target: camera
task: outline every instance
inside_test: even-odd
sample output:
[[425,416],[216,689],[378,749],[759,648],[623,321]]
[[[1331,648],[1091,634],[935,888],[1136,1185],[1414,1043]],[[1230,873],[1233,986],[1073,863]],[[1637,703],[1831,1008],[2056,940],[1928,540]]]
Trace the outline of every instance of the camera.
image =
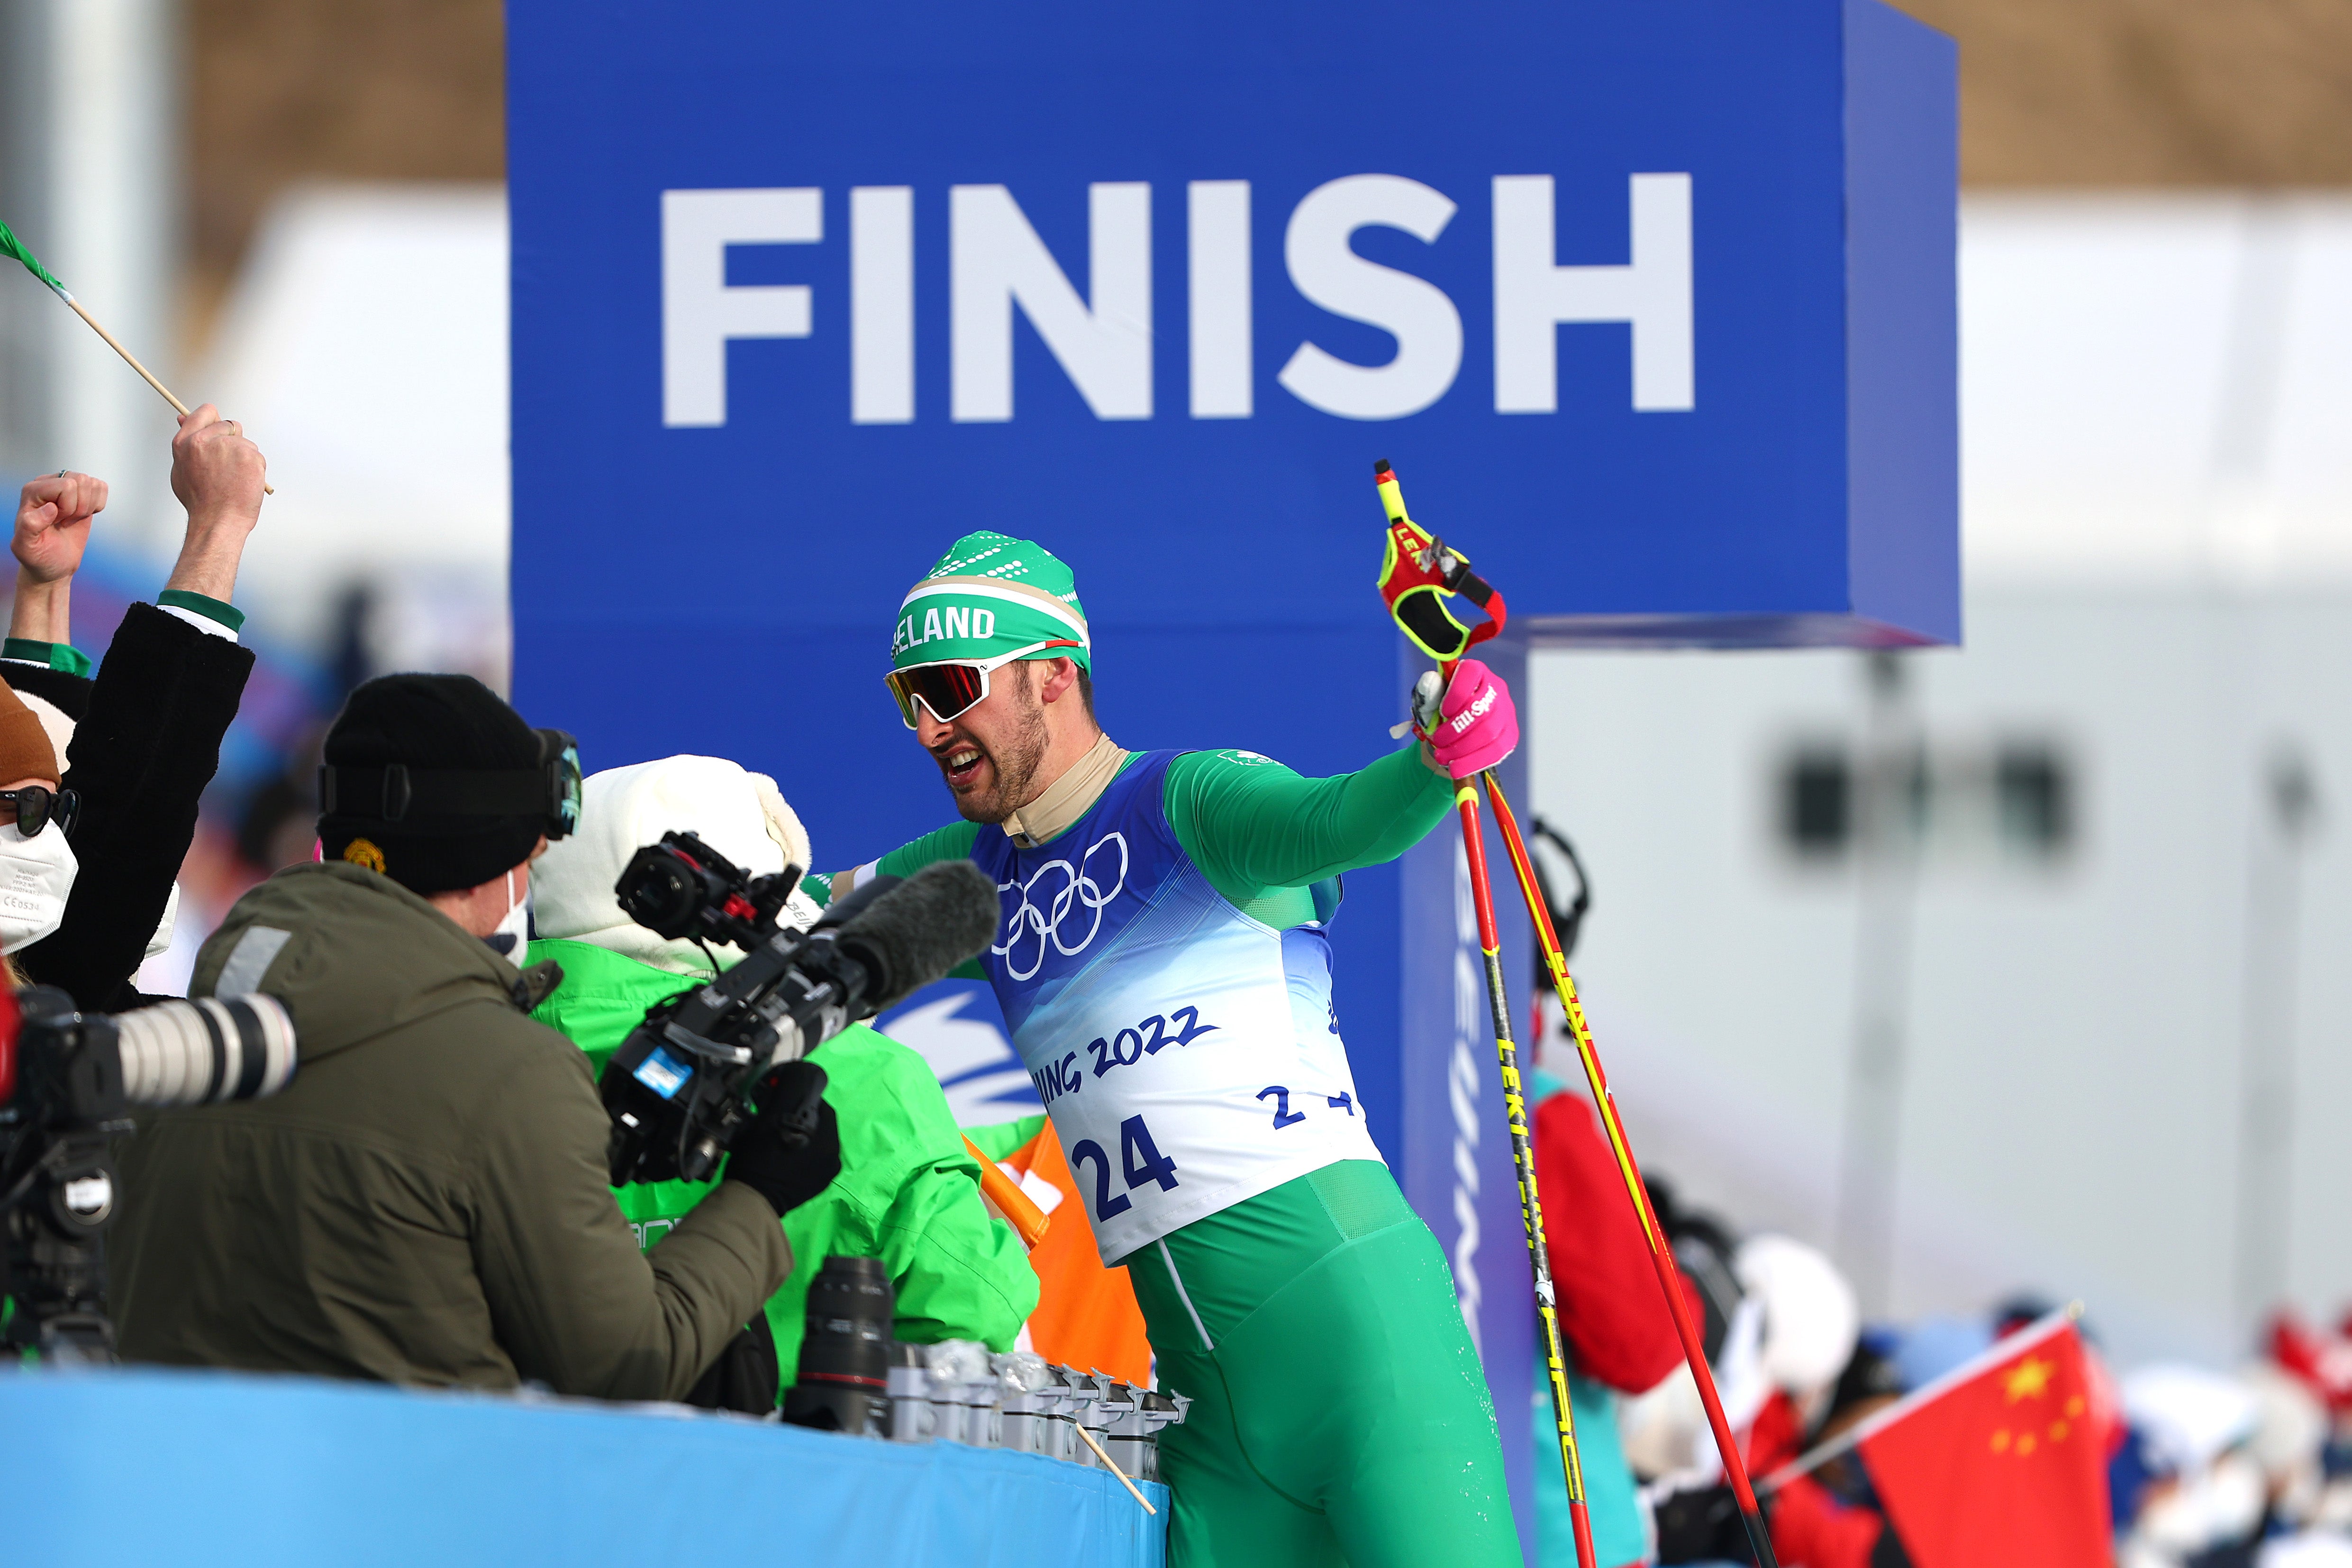
[[671,832],[658,843],[638,849],[614,888],[620,906],[634,921],[665,937],[723,942],[748,951],[777,934],[776,917],[803,873],[789,864],[782,873],[751,878],[692,833]]
[[281,1005],[267,996],[163,1003],[121,1015],[80,1014],[61,988],[36,987],[0,996],[0,1294],[16,1302],[0,1346],[49,1360],[111,1361],[113,1335],[106,1316],[102,1237],[116,1213],[116,1182],[108,1147],[110,1137],[134,1130],[130,1109],[201,1104],[274,1094],[290,1080],[298,1061],[294,1026]]
[[[600,1094],[613,1124],[606,1155],[614,1185],[669,1179],[707,1180],[737,1132],[754,1113],[758,1084],[771,1068],[806,1055],[850,1023],[870,1016],[978,953],[993,935],[999,903],[992,880],[968,862],[936,863],[909,879],[877,876],[840,901],[807,933],[780,925],[776,917],[802,875],[800,868],[752,878],[692,833],[673,831],[635,852],[614,886],[619,904],[638,923],[664,936],[730,944],[748,955],[715,979],[653,1008],[608,1061],[600,1078]],[[816,1107],[812,1102],[782,1124],[814,1130]]]

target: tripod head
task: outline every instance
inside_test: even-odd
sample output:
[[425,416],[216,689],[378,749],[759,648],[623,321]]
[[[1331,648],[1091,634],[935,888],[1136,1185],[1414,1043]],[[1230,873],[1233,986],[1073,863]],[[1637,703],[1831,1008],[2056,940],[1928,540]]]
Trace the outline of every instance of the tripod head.
[[78,1013],[70,996],[55,987],[36,987],[0,995],[0,1291],[16,1308],[0,1337],[0,1351],[47,1361],[103,1363],[114,1360],[113,1334],[106,1312],[103,1238],[118,1209],[118,1182],[109,1152],[110,1139],[133,1131],[132,1106],[189,1105],[274,1093],[290,1079],[297,1061],[292,1022],[279,1004],[267,996],[195,1002],[173,1001],[119,1016]]

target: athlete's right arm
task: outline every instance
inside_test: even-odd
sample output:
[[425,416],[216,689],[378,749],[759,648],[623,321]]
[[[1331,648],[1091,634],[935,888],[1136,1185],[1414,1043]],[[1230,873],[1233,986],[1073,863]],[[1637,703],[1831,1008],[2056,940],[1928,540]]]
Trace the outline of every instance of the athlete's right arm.
[[[882,855],[878,860],[845,872],[814,875],[804,878],[802,888],[823,907],[847,894],[861,881],[877,874],[907,876],[933,862],[969,858],[977,836],[978,825],[959,820]],[[950,970],[948,978],[983,979],[987,977],[976,959]]]
[[810,877],[803,885],[822,905],[846,895],[862,880],[877,874],[906,876],[933,862],[968,858],[976,841],[978,824],[959,821],[928,833],[864,865],[846,871]]

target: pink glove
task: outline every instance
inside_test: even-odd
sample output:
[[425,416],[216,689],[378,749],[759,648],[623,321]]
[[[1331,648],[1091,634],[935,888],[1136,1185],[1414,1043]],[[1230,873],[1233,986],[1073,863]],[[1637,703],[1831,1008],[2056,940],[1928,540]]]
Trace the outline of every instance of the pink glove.
[[1440,705],[1439,719],[1426,737],[1433,757],[1454,779],[1464,779],[1501,763],[1517,747],[1520,735],[1514,703],[1505,683],[1479,661],[1465,658],[1459,663]]

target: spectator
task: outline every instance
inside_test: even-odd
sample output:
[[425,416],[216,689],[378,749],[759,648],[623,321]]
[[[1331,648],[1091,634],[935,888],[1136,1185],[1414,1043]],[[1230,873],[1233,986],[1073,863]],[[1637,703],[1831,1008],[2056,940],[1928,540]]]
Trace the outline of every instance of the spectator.
[[[1775,1552],[1784,1562],[1811,1568],[1910,1568],[1910,1559],[1899,1534],[1889,1527],[1864,1466],[1850,1451],[1827,1460],[1816,1472],[1794,1476],[1771,1497],[1767,1509]],[[1859,1343],[1827,1396],[1822,1418],[1806,1433],[1794,1421],[1795,1404],[1784,1394],[1777,1395],[1756,1423],[1748,1455],[1758,1476],[1767,1475],[1810,1449],[1832,1442],[1901,1397],[1903,1388],[1895,1364],[1872,1344]]]
[[2147,1477],[2117,1545],[2119,1568],[2233,1568],[2252,1563],[2267,1502],[2264,1473],[2248,1448],[2259,1425],[2260,1408],[2252,1393],[2233,1378],[2186,1365],[2158,1364],[2140,1368],[2122,1380],[2123,1408],[2133,1433],[2133,1449]]
[[120,1010],[143,1001],[131,982],[143,958],[168,944],[176,895],[175,878],[194,836],[200,798],[216,770],[221,742],[236,712],[254,656],[237,644],[244,616],[230,602],[244,547],[259,517],[266,462],[237,425],[206,403],[184,416],[173,441],[172,485],[188,517],[180,557],[156,605],[131,606],[93,682],[89,659],[70,645],[70,586],[108,492],[104,481],[69,472],[34,480],[23,487],[11,546],[19,564],[3,670],[63,745],[64,787],[80,800],[71,841],[81,868],[57,931],[16,956],[29,979],[64,988],[85,1010]]
[[[472,677],[396,674],[356,690],[327,738],[323,862],[285,869],[242,898],[198,956],[196,995],[261,991],[287,1006],[299,1039],[299,1071],[278,1096],[145,1117],[122,1157],[123,1209],[112,1249],[121,1345],[131,1359],[501,1389],[532,1379],[563,1394],[635,1399],[680,1397],[694,1386],[792,1269],[778,1216],[823,1190],[839,1167],[833,1115],[814,1103],[822,1070],[796,1062],[772,1074],[719,1186],[646,1258],[605,1185],[608,1122],[581,1052],[524,1014],[561,981],[552,964],[520,974],[489,942],[517,933],[537,854],[568,826],[560,762],[569,737],[535,730]],[[814,1135],[786,1138],[787,1116],[816,1108]]]
[[7,953],[12,983],[25,983],[14,955],[54,931],[61,921],[78,867],[62,823],[57,821],[58,768],[48,734],[38,718],[10,691],[0,688],[0,950]]
[[[1038,1297],[1038,1283],[1011,1228],[991,1218],[980,1197],[976,1173],[935,1076],[920,1055],[862,1025],[852,1025],[812,1053],[842,1129],[842,1173],[822,1194],[782,1219],[793,1256],[811,1260],[838,1254],[882,1258],[897,1287],[894,1337],[915,1343],[975,1339],[1007,1351]],[[687,940],[667,940],[628,919],[616,904],[614,887],[633,852],[669,831],[691,831],[738,865],[761,875],[808,865],[808,837],[771,779],[720,758],[684,756],[597,773],[584,781],[581,832],[552,847],[537,867],[532,963],[557,960],[565,978],[532,1015],[573,1040],[597,1072],[652,1006],[714,977],[713,954]],[[619,1205],[649,1251],[708,1197],[714,1184],[676,1180],[616,1188]],[[780,1378],[764,1403],[794,1380],[811,1270],[790,1276],[765,1304]],[[782,917],[805,928],[818,917],[816,905],[796,891]]]

